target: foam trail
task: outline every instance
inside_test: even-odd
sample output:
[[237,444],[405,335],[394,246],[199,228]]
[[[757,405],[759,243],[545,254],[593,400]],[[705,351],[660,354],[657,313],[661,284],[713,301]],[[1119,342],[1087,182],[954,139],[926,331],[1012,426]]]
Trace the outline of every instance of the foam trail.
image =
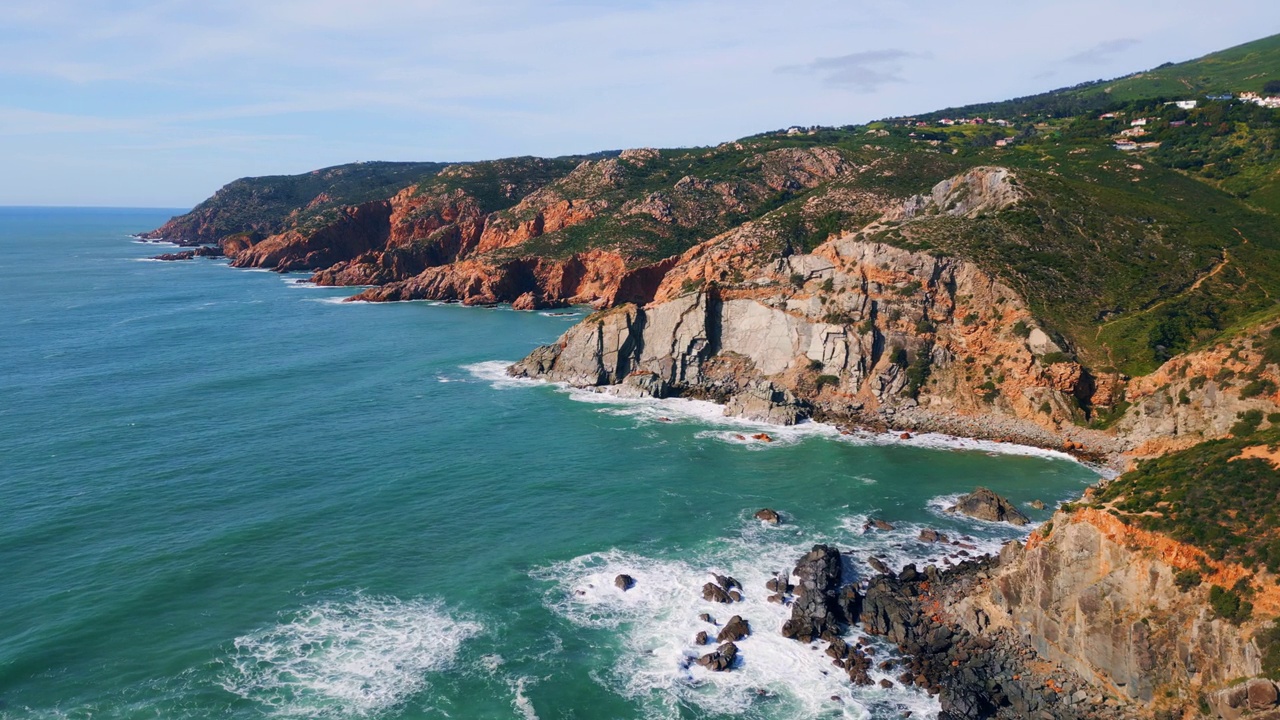
[[387,597],[370,597],[357,594],[345,601],[326,601],[294,613],[276,625],[235,639],[221,682],[223,688],[243,698],[259,702],[272,716],[288,718],[332,718],[371,717],[394,707],[428,687],[427,674],[451,668],[463,643],[483,630],[477,622],[452,617],[440,603],[423,600],[404,601]]

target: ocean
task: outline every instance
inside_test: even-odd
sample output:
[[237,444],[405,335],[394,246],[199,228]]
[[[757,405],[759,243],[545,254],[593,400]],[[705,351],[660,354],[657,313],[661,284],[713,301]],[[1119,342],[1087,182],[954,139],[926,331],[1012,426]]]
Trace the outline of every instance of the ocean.
[[[824,653],[778,634],[788,609],[766,602],[765,580],[819,542],[834,543],[857,559],[884,553],[892,564],[938,562],[953,548],[916,542],[920,529],[933,527],[992,551],[1019,530],[946,515],[948,500],[981,484],[1007,496],[1039,522],[1098,478],[1094,470],[1052,453],[933,437],[845,436],[826,426],[765,427],[723,418],[717,406],[689,401],[632,401],[505,378],[501,368],[566,330],[584,310],[531,313],[428,303],[342,304],[350,290],[308,286],[304,276],[230,269],[223,260],[149,261],[168,247],[132,241],[128,234],[156,227],[179,210],[0,208],[0,683],[0,718],[856,718],[929,717],[937,703],[915,689],[854,688]],[[720,675],[693,665],[701,614],[745,616],[754,633],[740,643],[741,667]],[[701,600],[711,571],[731,574],[744,584],[745,602],[725,607]],[[780,511],[784,524],[769,528],[751,516],[763,506]],[[863,530],[873,515],[895,525],[892,531]],[[619,572],[636,578],[631,591],[614,587]]]

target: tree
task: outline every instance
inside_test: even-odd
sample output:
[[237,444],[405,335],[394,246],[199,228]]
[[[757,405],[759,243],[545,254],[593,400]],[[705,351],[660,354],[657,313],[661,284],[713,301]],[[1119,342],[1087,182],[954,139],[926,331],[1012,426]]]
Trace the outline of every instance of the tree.
[[1268,94],[1280,94],[1280,79],[1275,80],[1271,80],[1265,83],[1263,87],[1264,92]]

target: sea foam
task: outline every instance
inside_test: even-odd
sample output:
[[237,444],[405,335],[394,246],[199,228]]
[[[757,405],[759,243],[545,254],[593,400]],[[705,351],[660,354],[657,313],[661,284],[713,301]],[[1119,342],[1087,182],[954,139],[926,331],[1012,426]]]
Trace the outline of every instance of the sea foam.
[[[806,644],[784,638],[779,631],[791,610],[768,601],[765,583],[777,571],[789,571],[814,542],[831,542],[847,552],[846,577],[861,579],[865,554],[883,554],[898,562],[922,561],[935,550],[914,540],[915,526],[886,533],[863,533],[861,515],[827,533],[813,534],[792,526],[769,527],[745,517],[739,534],[672,557],[654,557],[615,549],[592,553],[534,570],[533,577],[551,584],[545,596],[546,607],[576,625],[608,633],[614,641],[599,648],[609,669],[600,673],[598,679],[616,693],[642,704],[646,717],[684,717],[690,706],[709,714],[759,718],[820,717],[896,717],[909,710],[916,717],[931,717],[938,711],[937,703],[919,690],[904,688],[857,687],[833,664],[820,643]],[[727,673],[715,673],[693,663],[716,645],[696,646],[693,637],[703,629],[713,636],[736,613],[749,621],[753,634],[738,642],[741,664]],[[742,582],[744,602],[724,605],[702,600],[701,585],[713,581],[712,573],[728,574]],[[877,647],[876,663],[897,653],[872,637],[866,640]],[[635,586],[623,592],[613,581],[623,572],[635,578]],[[720,625],[712,626],[697,617],[709,612]],[[897,674],[874,670],[871,674],[875,681]]]
[[[460,366],[474,377],[490,381],[495,390],[542,385],[550,385],[567,394],[572,400],[601,406],[597,412],[636,419],[637,424],[680,421],[714,426],[719,429],[699,432],[696,436],[761,449],[793,445],[808,438],[823,438],[856,445],[901,445],[941,451],[969,451],[1080,462],[1068,453],[1020,444],[965,438],[938,433],[921,433],[904,440],[898,432],[842,431],[834,425],[811,421],[788,426],[767,423],[724,414],[724,406],[710,401],[681,398],[624,398],[611,393],[608,388],[596,389],[575,388],[561,382],[509,377],[505,371],[513,361],[498,360]],[[770,441],[759,441],[749,436],[763,432],[770,436]],[[1091,469],[1102,473],[1102,469],[1089,465]]]
[[345,600],[322,602],[293,613],[275,625],[235,639],[221,682],[223,688],[241,697],[258,702],[276,717],[319,718],[370,717],[400,704],[428,687],[428,674],[451,668],[463,643],[483,630],[478,622],[454,616],[439,602],[356,595]]

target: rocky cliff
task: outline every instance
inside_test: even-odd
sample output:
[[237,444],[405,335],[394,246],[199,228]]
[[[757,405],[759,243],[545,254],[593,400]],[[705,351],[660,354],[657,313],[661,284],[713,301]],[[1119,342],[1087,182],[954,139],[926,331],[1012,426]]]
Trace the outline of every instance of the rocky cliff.
[[[1028,640],[1040,656],[1068,667],[1100,688],[1156,707],[1175,710],[1196,706],[1203,692],[1261,672],[1260,653],[1248,631],[1212,614],[1207,599],[1210,583],[1231,585],[1250,574],[1241,567],[1217,564],[1194,547],[1131,527],[1109,514],[1091,507],[1056,514],[1049,529],[1034,535],[1025,548],[1014,546],[1005,553],[999,570],[968,597],[950,608],[954,618],[970,631],[991,634],[1005,629]],[[1213,571],[1194,592],[1185,592],[1176,585],[1179,572],[1213,566]]]
[[[1082,446],[1101,453],[1115,447],[1112,438],[1080,429],[1073,421],[1096,391],[1091,379],[1037,323],[1019,294],[970,262],[870,241],[866,232],[833,237],[807,253],[750,262],[766,233],[749,226],[686,251],[666,274],[650,306],[626,305],[598,313],[512,369],[513,373],[584,386],[625,385],[625,391],[712,397],[727,403],[730,412],[770,421],[792,423],[807,417],[880,424],[909,429],[962,429],[966,435],[1030,438],[1039,444]],[[941,182],[930,195],[912,197],[876,222],[895,217],[950,213],[958,216],[1000,210],[1017,202],[1020,194],[1006,168],[979,168]]]

